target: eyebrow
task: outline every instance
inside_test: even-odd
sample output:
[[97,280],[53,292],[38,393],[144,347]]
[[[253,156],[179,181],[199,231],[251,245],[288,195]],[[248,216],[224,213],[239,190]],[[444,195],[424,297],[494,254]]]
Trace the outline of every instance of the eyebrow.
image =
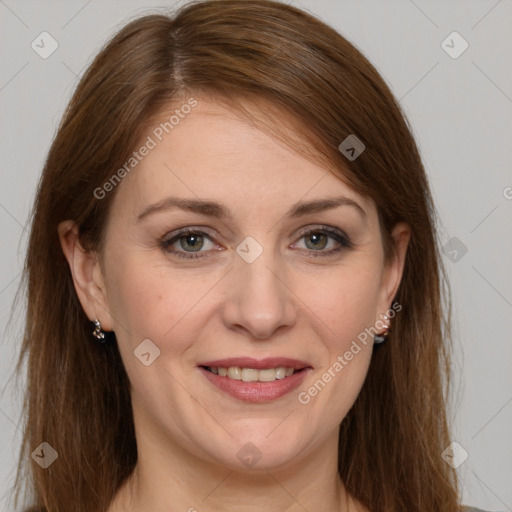
[[[152,214],[169,210],[174,208],[178,208],[202,215],[222,219],[233,219],[233,214],[224,206],[217,202],[173,197],[168,197],[158,202],[147,206],[138,216],[136,221],[137,223]],[[285,218],[297,218],[309,214],[324,211],[342,206],[350,206],[355,208],[365,220],[367,216],[366,212],[355,200],[342,196],[295,203],[285,215]]]

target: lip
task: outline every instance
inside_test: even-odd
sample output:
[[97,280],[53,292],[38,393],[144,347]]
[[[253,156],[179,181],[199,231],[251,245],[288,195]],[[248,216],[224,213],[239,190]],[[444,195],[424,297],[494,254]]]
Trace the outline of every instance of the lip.
[[249,357],[239,357],[237,358],[230,358],[208,361],[200,363],[198,366],[216,367],[230,368],[228,367],[237,367],[257,369],[265,369],[281,367],[292,368],[299,370],[312,367],[306,362],[284,357],[272,357],[261,359],[257,359]]
[[[299,387],[309,373],[313,371],[311,367],[305,367],[300,371],[288,377],[270,382],[246,382],[217,375],[200,366],[199,369],[208,380],[212,384],[222,391],[237,399],[245,402],[256,403],[268,402],[279,398]],[[259,367],[259,369],[269,368],[269,366]],[[232,361],[240,361],[240,359],[235,359]],[[230,364],[230,366],[239,366],[234,364]],[[277,366],[287,366],[280,364]]]
[[[266,402],[275,400],[296,389],[313,369],[306,361],[284,357],[271,357],[260,359],[249,357],[237,357],[206,361],[199,364],[198,368],[208,380],[212,384],[222,391],[239,400],[254,403]],[[209,371],[205,367],[227,368],[232,367],[250,368],[259,370],[279,367],[294,368],[297,372],[290,376],[270,382],[246,382],[217,375]]]

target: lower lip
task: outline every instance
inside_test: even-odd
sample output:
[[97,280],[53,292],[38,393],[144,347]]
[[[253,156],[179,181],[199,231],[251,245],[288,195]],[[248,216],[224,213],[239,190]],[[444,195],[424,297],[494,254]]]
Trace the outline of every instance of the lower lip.
[[299,387],[307,375],[311,370],[311,368],[306,368],[288,377],[269,382],[245,382],[241,380],[232,379],[226,376],[220,376],[209,371],[204,368],[200,367],[199,368],[208,380],[219,389],[240,400],[248,402],[259,403],[275,400]]

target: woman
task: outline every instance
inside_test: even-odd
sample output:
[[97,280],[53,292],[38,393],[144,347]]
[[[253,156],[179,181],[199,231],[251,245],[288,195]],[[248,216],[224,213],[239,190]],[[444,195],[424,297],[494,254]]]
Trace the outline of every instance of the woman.
[[28,358],[27,427],[18,475],[18,492],[25,463],[29,463],[35,510],[57,511],[284,510],[400,512],[477,510],[461,507],[456,472],[445,456],[450,445],[445,402],[449,387],[450,336],[449,313],[441,307],[446,283],[435,234],[435,211],[420,156],[398,103],[373,66],[342,36],[310,15],[288,5],[264,0],[218,0],[185,5],[174,16],[148,15],[129,23],[103,48],[80,81],[49,152],[36,199],[26,264],[28,305],[25,336],[18,367]]

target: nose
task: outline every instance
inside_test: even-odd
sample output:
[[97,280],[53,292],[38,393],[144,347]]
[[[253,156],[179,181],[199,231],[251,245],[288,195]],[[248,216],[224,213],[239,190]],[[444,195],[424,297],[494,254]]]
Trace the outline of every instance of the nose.
[[252,264],[245,261],[237,256],[233,270],[229,273],[228,290],[223,312],[223,319],[227,328],[249,332],[252,337],[260,340],[269,339],[279,328],[292,327],[296,323],[297,309],[294,294],[286,280],[285,272],[277,260],[272,257],[271,251],[264,251]]

